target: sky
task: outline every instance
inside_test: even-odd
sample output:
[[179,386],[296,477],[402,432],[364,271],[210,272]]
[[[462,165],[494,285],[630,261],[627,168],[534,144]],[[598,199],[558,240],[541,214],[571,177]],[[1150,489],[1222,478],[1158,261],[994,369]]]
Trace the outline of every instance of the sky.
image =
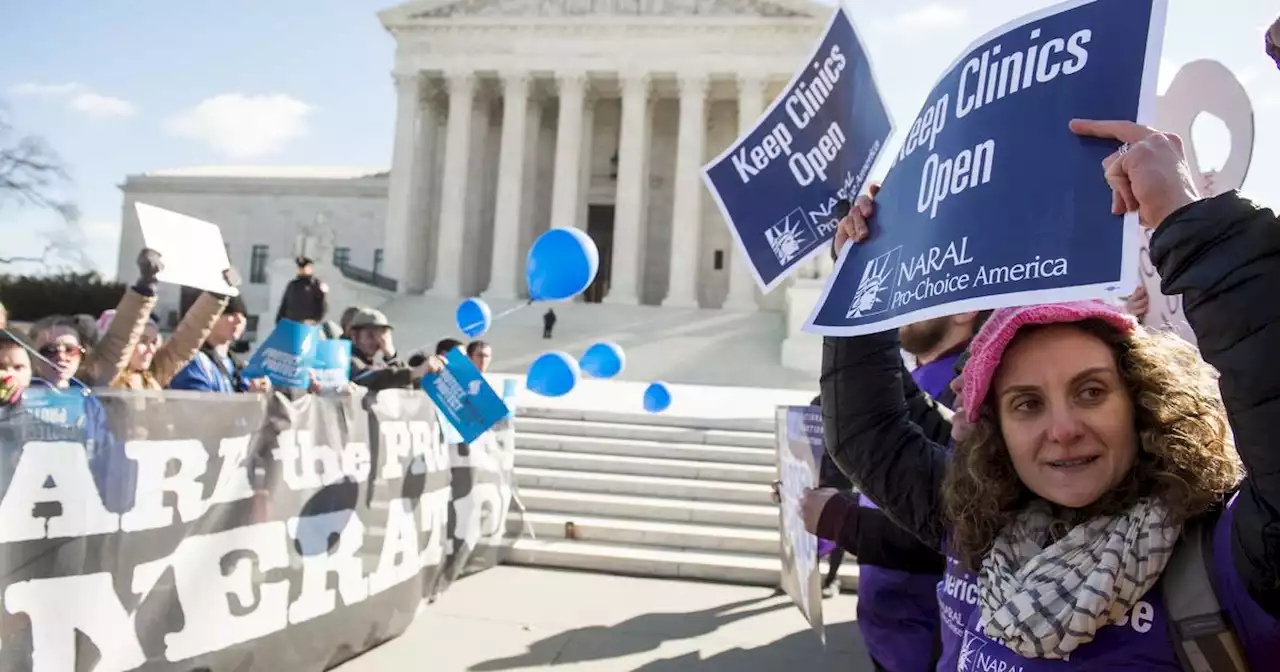
[[[375,15],[393,0],[222,0],[215,2],[42,0],[38,2],[7,2],[0,10],[0,42],[7,50],[0,62],[0,98],[17,133],[42,137],[67,164],[72,180],[65,193],[83,212],[83,229],[90,262],[107,277],[115,276],[122,200],[119,188],[128,174],[203,165],[301,165],[390,166],[396,95],[390,77],[395,44]],[[937,78],[972,41],[1002,24],[1053,2],[1046,0],[847,0],[873,61],[882,90],[899,129],[910,124]],[[1192,59],[1215,59],[1232,70],[1251,96],[1256,129],[1253,159],[1244,192],[1265,203],[1280,175],[1280,128],[1269,120],[1280,108],[1280,73],[1263,52],[1263,34],[1280,10],[1269,0],[1171,0],[1161,65],[1161,92],[1178,68]],[[8,203],[0,206],[0,257],[39,255],[60,223],[52,214]],[[1228,150],[1226,129],[1217,119],[1201,117],[1192,132],[1202,169],[1220,168]],[[37,272],[38,264],[0,265],[0,272]]]

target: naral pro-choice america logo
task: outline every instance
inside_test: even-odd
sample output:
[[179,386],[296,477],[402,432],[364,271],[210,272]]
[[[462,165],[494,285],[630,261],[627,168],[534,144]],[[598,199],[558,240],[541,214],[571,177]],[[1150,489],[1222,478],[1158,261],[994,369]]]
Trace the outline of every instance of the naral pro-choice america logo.
[[817,234],[802,208],[797,208],[792,211],[782,220],[778,222],[765,231],[765,237],[779,264],[785,266],[803,254],[818,238]]
[[868,261],[858,285],[854,298],[846,314],[847,319],[866,317],[886,312],[890,306],[887,295],[896,284],[894,271],[898,266],[903,246],[899,246]]

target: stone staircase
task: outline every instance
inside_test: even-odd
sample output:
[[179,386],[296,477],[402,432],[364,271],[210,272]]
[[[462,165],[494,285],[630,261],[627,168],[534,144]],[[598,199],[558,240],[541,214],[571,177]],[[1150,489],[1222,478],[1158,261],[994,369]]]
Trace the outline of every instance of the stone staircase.
[[[619,574],[698,579],[767,586],[780,585],[778,508],[771,502],[769,485],[776,477],[773,421],[761,419],[708,419],[522,406],[517,415],[515,475],[519,496],[526,509],[524,535],[513,543],[508,563],[600,571]],[[857,565],[848,560],[841,568],[842,587],[856,589]]]

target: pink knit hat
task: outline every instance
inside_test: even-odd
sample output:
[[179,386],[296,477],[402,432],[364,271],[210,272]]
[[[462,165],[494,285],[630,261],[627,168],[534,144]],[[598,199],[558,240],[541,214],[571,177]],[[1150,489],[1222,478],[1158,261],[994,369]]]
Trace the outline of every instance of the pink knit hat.
[[1117,307],[1099,300],[1077,302],[1026,306],[999,309],[994,312],[970,343],[970,356],[963,369],[965,419],[971,423],[977,421],[992,379],[1006,349],[1017,333],[1023,326],[1071,323],[1093,319],[1100,320],[1124,335],[1134,333],[1138,321]]

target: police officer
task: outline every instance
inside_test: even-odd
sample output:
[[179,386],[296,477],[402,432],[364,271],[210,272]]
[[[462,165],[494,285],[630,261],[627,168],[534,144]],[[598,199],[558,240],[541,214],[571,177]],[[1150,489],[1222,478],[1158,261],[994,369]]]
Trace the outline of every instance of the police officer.
[[298,274],[286,288],[276,318],[277,323],[284,318],[298,322],[314,324],[324,320],[328,309],[327,297],[328,287],[323,281],[313,275],[314,269],[312,260],[304,256],[296,259]]

